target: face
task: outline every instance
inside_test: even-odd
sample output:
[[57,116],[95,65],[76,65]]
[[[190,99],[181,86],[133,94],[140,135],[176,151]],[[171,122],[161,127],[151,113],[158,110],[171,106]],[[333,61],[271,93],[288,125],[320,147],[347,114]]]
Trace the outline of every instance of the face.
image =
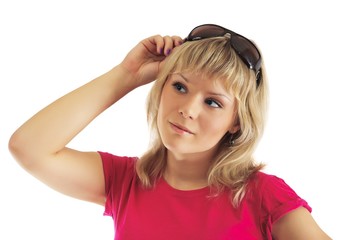
[[234,112],[235,101],[233,96],[225,90],[224,84],[222,80],[217,80],[187,73],[177,73],[169,76],[163,88],[161,96],[157,121],[160,136],[165,146],[171,153],[180,158],[188,156],[192,154],[213,154],[221,138],[228,132],[234,133],[238,130],[238,126],[234,126],[235,121]]

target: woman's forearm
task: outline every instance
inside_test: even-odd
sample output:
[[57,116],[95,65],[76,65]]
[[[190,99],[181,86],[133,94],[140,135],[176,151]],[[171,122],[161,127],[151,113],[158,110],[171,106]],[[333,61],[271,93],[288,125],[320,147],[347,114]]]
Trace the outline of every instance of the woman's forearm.
[[36,160],[50,154],[55,154],[62,149],[82,130],[96,117],[102,112],[133,89],[129,76],[125,70],[119,65],[108,72],[58,99],[37,113],[20,127],[13,135],[10,140],[9,145],[11,151],[17,159],[25,165],[31,164]]

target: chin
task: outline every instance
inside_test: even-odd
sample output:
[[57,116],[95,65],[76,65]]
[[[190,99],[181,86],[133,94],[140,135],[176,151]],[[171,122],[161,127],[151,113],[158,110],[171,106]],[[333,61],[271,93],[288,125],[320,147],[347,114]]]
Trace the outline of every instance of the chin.
[[181,146],[178,145],[180,144],[166,144],[164,143],[166,149],[171,152],[177,154],[188,154],[193,152],[190,148],[183,145]]

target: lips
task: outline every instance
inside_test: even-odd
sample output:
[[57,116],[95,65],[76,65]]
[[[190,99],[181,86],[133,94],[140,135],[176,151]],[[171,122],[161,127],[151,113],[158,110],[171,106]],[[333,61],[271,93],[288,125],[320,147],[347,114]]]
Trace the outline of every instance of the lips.
[[192,134],[194,133],[190,131],[190,130],[183,126],[179,124],[170,122],[170,124],[172,127],[174,129],[178,132],[185,132],[191,134]]

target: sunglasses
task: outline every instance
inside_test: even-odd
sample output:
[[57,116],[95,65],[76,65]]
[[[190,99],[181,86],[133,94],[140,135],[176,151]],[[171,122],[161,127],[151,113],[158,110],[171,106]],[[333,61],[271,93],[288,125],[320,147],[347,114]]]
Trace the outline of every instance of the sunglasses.
[[256,85],[259,86],[261,79],[261,55],[259,51],[255,45],[251,41],[245,37],[221,26],[213,24],[206,24],[195,27],[185,39],[184,41],[194,41],[209,38],[223,36],[230,33],[230,43],[232,47],[240,58],[249,68],[249,69],[254,70],[256,77]]

